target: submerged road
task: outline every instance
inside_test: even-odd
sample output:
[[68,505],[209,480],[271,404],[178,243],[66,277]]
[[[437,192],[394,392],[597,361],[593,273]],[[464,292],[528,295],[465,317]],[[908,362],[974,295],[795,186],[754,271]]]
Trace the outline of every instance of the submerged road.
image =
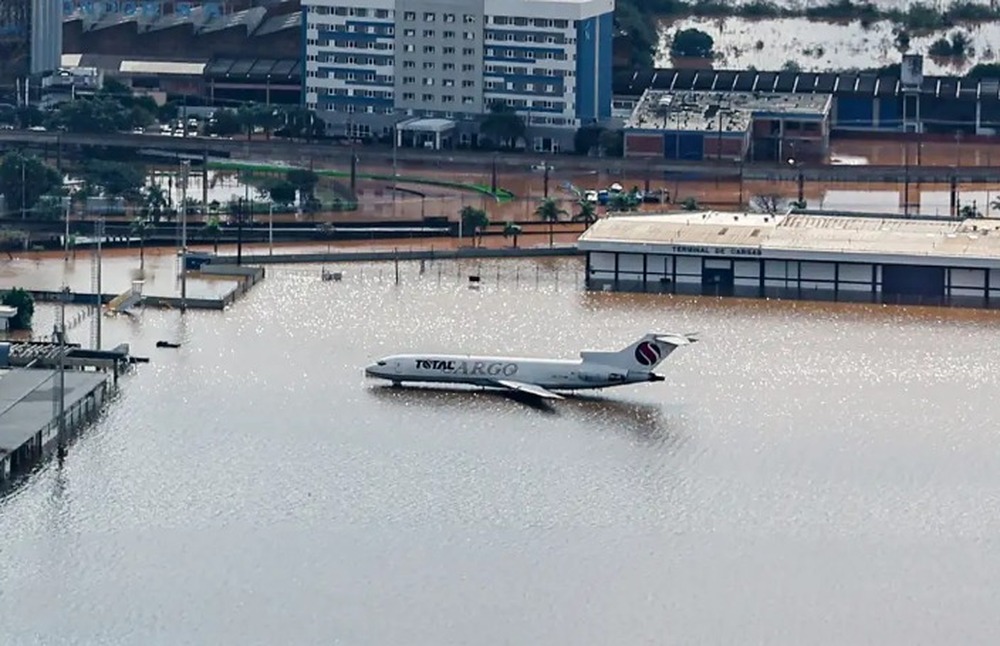
[[[599,171],[675,179],[721,178],[772,181],[809,181],[848,182],[913,182],[946,183],[952,181],[965,184],[996,182],[997,170],[990,166],[819,165],[779,166],[773,163],[689,162],[627,158],[602,158],[568,155],[545,155],[537,153],[487,153],[470,150],[430,151],[406,148],[395,151],[395,159],[410,172],[421,167],[436,169],[487,170],[495,166],[504,173],[516,168],[526,171],[543,159],[560,171]],[[233,159],[335,161],[348,166],[352,150],[358,155],[361,166],[378,165],[384,167],[392,164],[394,153],[390,147],[379,145],[351,147],[329,141],[311,142],[283,139],[255,140],[202,137],[172,137],[148,134],[83,134],[15,130],[0,132],[0,144],[5,148],[24,146],[45,147],[58,150],[73,146],[105,146],[174,153],[180,157],[225,156]]]

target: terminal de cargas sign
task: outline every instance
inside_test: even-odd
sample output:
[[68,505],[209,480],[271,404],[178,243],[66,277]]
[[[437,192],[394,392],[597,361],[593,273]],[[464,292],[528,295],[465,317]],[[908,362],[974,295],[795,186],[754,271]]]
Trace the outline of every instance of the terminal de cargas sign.
[[672,245],[672,251],[676,254],[701,255],[747,256],[762,256],[762,251],[758,248],[702,246],[696,245]]

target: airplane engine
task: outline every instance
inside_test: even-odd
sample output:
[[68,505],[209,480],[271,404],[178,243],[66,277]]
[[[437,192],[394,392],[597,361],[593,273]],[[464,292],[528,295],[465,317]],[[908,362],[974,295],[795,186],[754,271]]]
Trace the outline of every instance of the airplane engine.
[[580,379],[587,382],[606,383],[625,380],[626,374],[622,372],[607,370],[586,370],[579,373]]

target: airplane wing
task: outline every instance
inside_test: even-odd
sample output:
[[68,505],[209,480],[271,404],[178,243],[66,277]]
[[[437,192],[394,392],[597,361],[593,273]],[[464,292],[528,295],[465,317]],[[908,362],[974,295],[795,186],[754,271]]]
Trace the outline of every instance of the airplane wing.
[[496,384],[506,389],[527,394],[546,399],[564,399],[564,397],[537,385],[523,382],[508,380],[495,380]]

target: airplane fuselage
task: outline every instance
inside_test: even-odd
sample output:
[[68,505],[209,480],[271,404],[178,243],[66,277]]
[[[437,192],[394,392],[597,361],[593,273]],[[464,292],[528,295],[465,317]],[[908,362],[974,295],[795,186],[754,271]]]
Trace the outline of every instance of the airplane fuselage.
[[583,360],[562,360],[512,357],[457,355],[403,354],[386,357],[366,368],[367,376],[385,379],[395,383],[414,382],[462,383],[483,386],[496,386],[498,381],[506,380],[530,383],[547,389],[564,390],[588,389],[663,380],[660,376],[648,371],[631,370]]

